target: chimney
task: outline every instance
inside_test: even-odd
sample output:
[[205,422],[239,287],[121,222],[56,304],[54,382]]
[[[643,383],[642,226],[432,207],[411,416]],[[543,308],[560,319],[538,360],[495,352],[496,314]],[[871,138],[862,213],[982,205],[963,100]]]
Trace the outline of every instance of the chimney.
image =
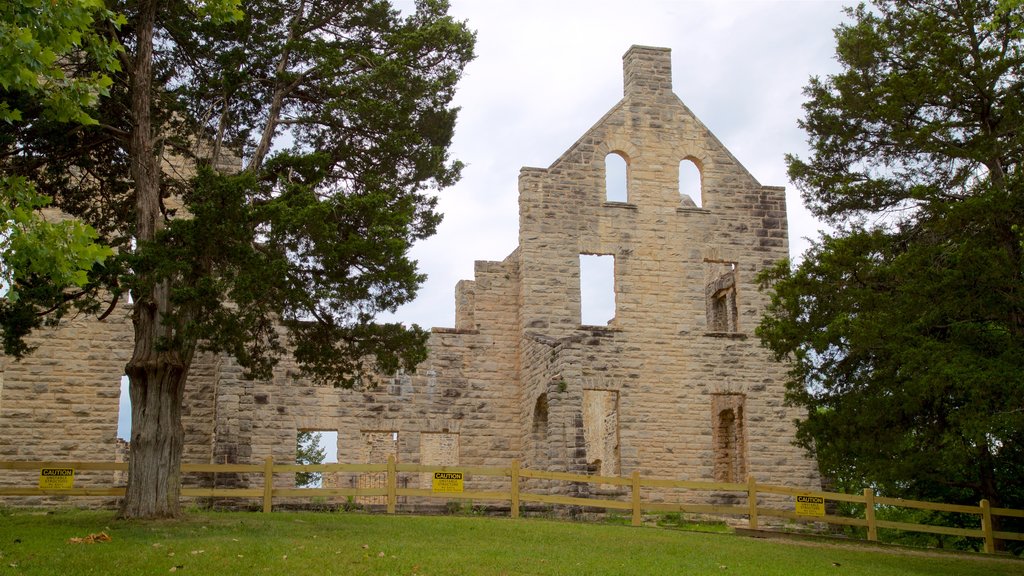
[[671,50],[667,48],[650,47],[634,45],[626,53],[623,57],[624,77],[624,93],[625,97],[647,95],[651,96],[672,91],[671,70]]

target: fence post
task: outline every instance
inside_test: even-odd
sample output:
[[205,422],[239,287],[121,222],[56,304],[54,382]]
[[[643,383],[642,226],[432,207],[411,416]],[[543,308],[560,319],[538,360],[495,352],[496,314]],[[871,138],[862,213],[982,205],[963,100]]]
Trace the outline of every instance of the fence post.
[[982,530],[984,534],[985,541],[984,550],[987,553],[995,553],[995,543],[993,529],[993,525],[990,502],[986,499],[982,499],[980,503],[982,518]]
[[519,478],[520,464],[518,459],[513,459],[511,463],[511,518],[518,518],[520,513],[519,506],[520,506],[519,493]]
[[387,489],[387,514],[394,514],[396,509],[397,495],[397,476],[395,455],[388,455],[387,470],[387,479],[386,483]]
[[269,513],[272,509],[273,473],[273,459],[272,455],[265,458],[263,475],[264,477],[263,510],[264,513]]
[[756,480],[752,474],[747,477],[748,505],[749,529],[754,530],[758,530],[758,520],[757,497]]
[[632,526],[641,526],[642,522],[640,500],[640,474],[638,470],[634,470],[632,474],[632,481],[631,485],[632,491]]
[[865,518],[868,525],[867,536],[869,541],[877,541],[877,529],[875,513],[875,506],[874,493],[871,488],[864,488],[865,508]]

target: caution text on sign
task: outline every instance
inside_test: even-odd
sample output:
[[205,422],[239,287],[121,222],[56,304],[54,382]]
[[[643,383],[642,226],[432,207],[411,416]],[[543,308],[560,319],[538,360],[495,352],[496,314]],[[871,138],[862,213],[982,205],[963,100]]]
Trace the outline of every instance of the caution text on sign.
[[40,473],[39,484],[39,489],[50,490],[55,490],[72,489],[74,480],[74,468],[42,468]]
[[825,499],[822,497],[806,495],[796,495],[795,509],[796,515],[805,516],[825,516]]
[[432,491],[436,493],[462,493],[464,490],[464,474],[461,472],[433,472]]

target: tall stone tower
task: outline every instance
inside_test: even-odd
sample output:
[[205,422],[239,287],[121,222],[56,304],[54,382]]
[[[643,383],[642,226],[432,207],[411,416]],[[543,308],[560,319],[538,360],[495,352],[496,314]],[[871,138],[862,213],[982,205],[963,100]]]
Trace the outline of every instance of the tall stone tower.
[[[741,482],[751,472],[763,481],[812,486],[817,482],[815,465],[793,446],[795,410],[783,404],[784,370],[760,345],[753,332],[767,301],[753,282],[758,272],[789,255],[784,188],[761,185],[672,92],[670,50],[635,45],[624,56],[624,98],[547,169],[523,168],[520,177],[520,246],[512,256],[518,276],[519,377],[524,460],[532,465],[613,475],[636,469],[649,476]],[[581,325],[580,255],[601,255],[614,260],[614,317],[603,326]],[[626,198],[609,199],[605,168],[611,159],[626,164]],[[680,190],[680,173],[699,171],[699,186]]]

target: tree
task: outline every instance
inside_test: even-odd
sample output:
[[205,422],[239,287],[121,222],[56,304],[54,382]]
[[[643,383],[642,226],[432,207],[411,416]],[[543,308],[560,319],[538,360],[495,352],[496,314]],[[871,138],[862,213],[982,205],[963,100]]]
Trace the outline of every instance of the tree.
[[[295,464],[305,465],[314,464],[322,464],[326,458],[326,452],[320,444],[322,437],[321,432],[305,431],[300,431],[297,435]],[[295,476],[295,483],[297,487],[316,487],[321,485],[323,475],[319,472],[297,472]]]
[[[112,79],[107,75],[120,69],[116,54],[122,48],[117,42],[94,33],[92,29],[98,20],[118,27],[124,20],[105,8],[100,0],[63,0],[59,2],[27,0],[0,6],[0,58],[5,63],[0,69],[0,125],[12,125],[23,121],[19,104],[31,99],[42,114],[56,122],[73,125],[97,123],[87,112],[107,91]],[[110,249],[95,243],[98,234],[89,226],[74,220],[50,221],[41,212],[52,200],[38,192],[33,181],[22,176],[4,174],[0,179],[0,280],[5,297],[0,303],[0,317],[24,316],[29,310],[16,304],[25,291],[79,289],[87,284],[87,271],[111,254]],[[68,75],[61,64],[77,52],[90,52],[98,69],[87,75]],[[25,330],[4,333],[5,346],[16,354],[29,351],[21,339]],[[10,145],[6,131],[0,134],[0,147],[6,148]],[[28,324],[40,319],[28,314]]]
[[[73,307],[107,315],[127,292],[133,300],[134,351],[126,367],[133,410],[128,487],[120,512],[122,517],[159,517],[179,514],[182,396],[189,368],[196,352],[230,353],[256,378],[268,378],[281,355],[293,354],[304,371],[318,382],[350,386],[379,373],[414,367],[425,355],[426,332],[417,327],[373,323],[376,314],[412,299],[423,278],[407,255],[412,243],[433,233],[440,218],[429,190],[454,184],[462,166],[447,157],[457,111],[449,105],[463,68],[472,57],[474,35],[448,15],[446,1],[422,0],[406,18],[384,1],[274,0],[247,3],[242,15],[237,1],[175,2],[144,0],[113,7],[127,16],[122,29],[107,25],[98,29],[126,47],[107,102],[94,111],[98,123],[69,133],[39,114],[13,134],[12,145],[0,152],[5,171],[31,175],[61,210],[94,226],[105,244],[118,248],[118,254],[90,271],[88,290],[75,295],[46,293],[28,303],[36,314]],[[97,64],[86,53],[70,63],[85,74]]]
[[848,10],[850,22],[836,28],[839,74],[809,81],[803,126],[813,151],[809,160],[788,156],[789,173],[813,213],[833,226],[835,231],[814,244],[795,267],[784,261],[759,278],[772,299],[757,333],[778,359],[791,362],[787,400],[808,410],[798,424],[798,441],[815,456],[826,476],[877,487],[886,494],[975,504],[985,497],[995,506],[1024,506],[1024,491],[1019,481],[1024,473],[1024,257],[1017,225],[1024,220],[1024,184],[1020,168],[1024,152],[1024,37],[1021,33],[1022,4],[1016,0],[880,1]]

